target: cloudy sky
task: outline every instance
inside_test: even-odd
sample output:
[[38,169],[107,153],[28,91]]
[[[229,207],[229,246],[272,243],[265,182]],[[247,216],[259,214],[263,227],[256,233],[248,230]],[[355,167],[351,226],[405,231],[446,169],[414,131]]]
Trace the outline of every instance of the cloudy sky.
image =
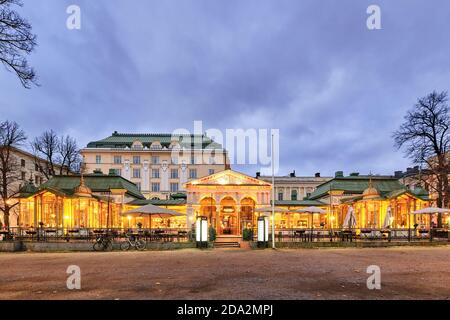
[[[400,124],[405,113],[417,99],[435,89],[450,90],[450,2],[446,0],[309,0],[95,0],[25,0],[25,6],[18,11],[28,19],[38,37],[38,46],[29,59],[39,75],[41,86],[24,90],[13,74],[0,68],[0,119],[16,120],[31,138],[48,128],[76,137],[81,147],[93,140],[104,138],[116,130],[120,132],[170,132],[178,127],[193,130],[193,120],[202,120],[204,128],[280,129],[280,175],[295,169],[298,175],[310,175],[319,171],[324,175],[331,175],[338,170],[392,174],[394,170],[404,170],[410,163],[393,145],[391,134]],[[366,26],[367,8],[372,3],[381,7],[382,30],[368,30]],[[66,29],[67,7],[76,3],[81,9],[81,30]],[[254,166],[237,166],[239,170],[252,174],[258,169]]]

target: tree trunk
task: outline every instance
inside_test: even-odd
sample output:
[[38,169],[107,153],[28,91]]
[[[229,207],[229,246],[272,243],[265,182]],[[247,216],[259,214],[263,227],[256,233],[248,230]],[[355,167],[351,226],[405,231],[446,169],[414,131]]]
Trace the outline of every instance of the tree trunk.
[[10,209],[7,207],[6,206],[4,213],[3,212],[4,228],[5,230],[9,230],[10,222],[9,223],[9,218],[10,214],[9,213]]

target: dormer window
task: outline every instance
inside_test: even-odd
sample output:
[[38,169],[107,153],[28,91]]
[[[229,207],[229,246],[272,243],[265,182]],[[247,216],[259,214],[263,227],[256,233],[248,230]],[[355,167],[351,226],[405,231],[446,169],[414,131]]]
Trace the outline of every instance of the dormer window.
[[151,144],[150,149],[153,150],[158,150],[162,149],[162,146],[160,142],[159,141],[155,141]]
[[135,141],[134,141],[131,148],[134,150],[141,150],[143,149],[143,145],[142,142],[141,142],[137,140]]

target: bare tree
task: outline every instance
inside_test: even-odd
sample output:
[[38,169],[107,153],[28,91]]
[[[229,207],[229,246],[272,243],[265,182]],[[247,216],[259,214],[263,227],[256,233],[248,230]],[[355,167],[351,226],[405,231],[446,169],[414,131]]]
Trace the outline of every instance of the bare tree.
[[[53,130],[43,132],[40,136],[35,138],[31,145],[33,152],[35,156],[35,164],[39,167],[39,171],[43,173],[47,179],[55,175],[55,166],[58,160],[57,157],[59,145],[59,139],[57,135]],[[40,158],[45,160],[47,160],[43,162],[39,161]]]
[[[412,110],[409,111],[405,117],[405,121],[393,135],[395,141],[395,145],[399,148],[405,147],[405,154],[409,157],[417,164],[426,163],[433,176],[434,182],[428,185],[435,190],[438,196],[436,204],[440,207],[447,206],[449,199],[449,183],[450,163],[449,159],[450,135],[450,114],[447,102],[447,92],[438,93],[435,91],[424,97],[420,98]],[[438,215],[438,226],[442,227],[442,215]]]
[[30,88],[32,83],[37,84],[37,78],[34,69],[28,65],[27,59],[23,56],[30,54],[34,49],[36,45],[36,36],[31,32],[32,26],[15,11],[12,8],[13,5],[22,6],[22,1],[18,0],[0,0],[0,60],[7,70],[14,72],[18,77],[22,84],[26,88]]
[[26,135],[16,122],[5,121],[0,123],[0,202],[0,210],[3,214],[4,222],[6,228],[9,228],[9,219],[11,210],[16,206],[18,202],[12,200],[18,193],[20,189],[20,165],[18,159],[13,154],[14,149],[22,144],[26,139]]
[[76,140],[68,135],[61,137],[59,143],[58,151],[60,155],[61,159],[60,175],[63,175],[64,169],[68,174],[68,170],[73,171],[78,171],[81,160],[79,149]]
[[[47,130],[38,137],[35,138],[31,145],[35,155],[35,162],[39,169],[45,175],[47,179],[57,174],[61,175],[68,174],[72,171],[76,171],[81,160],[80,159],[79,149],[77,145],[76,140],[68,135],[59,137],[53,130]],[[46,160],[45,162],[40,161],[39,158]]]

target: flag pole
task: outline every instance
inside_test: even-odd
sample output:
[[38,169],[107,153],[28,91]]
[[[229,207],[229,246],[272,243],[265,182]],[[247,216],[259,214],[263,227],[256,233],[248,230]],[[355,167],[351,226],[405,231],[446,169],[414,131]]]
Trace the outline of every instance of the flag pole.
[[275,200],[275,190],[274,171],[274,136],[272,133],[271,140],[271,151],[272,157],[271,161],[272,169],[272,248],[275,249]]

